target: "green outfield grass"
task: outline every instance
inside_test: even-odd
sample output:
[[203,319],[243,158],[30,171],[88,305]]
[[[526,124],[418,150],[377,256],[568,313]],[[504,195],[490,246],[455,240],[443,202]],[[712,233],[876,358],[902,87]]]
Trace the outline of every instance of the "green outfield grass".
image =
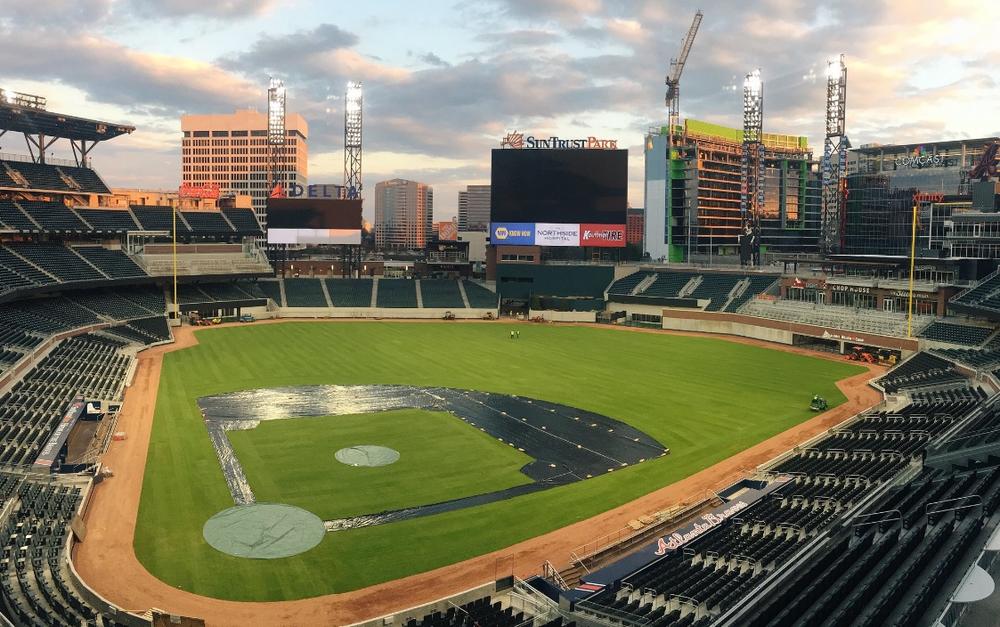
[[[531,482],[520,470],[531,458],[447,413],[416,410],[400,410],[374,414],[265,421],[255,429],[229,432],[229,437],[258,501],[287,503],[304,508],[326,520],[429,504],[495,491]],[[335,460],[334,453],[342,448],[360,444],[375,444],[395,449],[400,455],[398,462],[382,467],[349,467]]]
[[[285,600],[351,590],[427,570],[493,551],[594,515],[676,481],[739,452],[812,416],[807,406],[814,393],[825,396],[833,407],[845,400],[833,382],[863,371],[857,366],[709,338],[626,332],[596,327],[520,326],[521,340],[509,340],[509,324],[332,322],[253,325],[198,331],[200,345],[165,355],[135,537],[136,554],[147,569],[169,584],[204,595],[237,600]],[[654,437],[671,449],[671,455],[589,480],[488,505],[385,525],[329,534],[317,547],[299,556],[277,560],[249,560],[222,555],[205,543],[200,532],[206,519],[233,504],[196,403],[197,397],[246,389],[309,384],[381,384],[444,386],[516,394],[575,406],[625,421]],[[309,491],[332,493],[329,474],[283,468],[275,470],[306,484],[293,488],[301,499]],[[278,454],[294,466],[295,449],[286,442],[265,442],[252,437],[240,444],[247,454],[252,443],[262,458]],[[280,490],[277,473],[268,481],[265,467],[252,461],[252,483]],[[500,470],[506,464],[477,455],[471,473],[485,466]],[[311,447],[320,446],[313,434],[300,433],[304,461]],[[405,499],[413,484],[400,481],[398,498]],[[368,496],[356,495],[356,506]]]

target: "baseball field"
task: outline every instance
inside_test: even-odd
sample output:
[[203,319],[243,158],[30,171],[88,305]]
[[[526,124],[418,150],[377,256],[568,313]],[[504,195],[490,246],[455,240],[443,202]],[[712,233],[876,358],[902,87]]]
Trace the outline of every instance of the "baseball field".
[[[252,325],[199,331],[197,345],[164,355],[134,544],[138,558],[153,575],[179,589],[221,599],[266,601],[295,599],[358,589],[482,555],[595,515],[695,473],[812,417],[807,405],[814,394],[825,396],[833,407],[845,400],[834,382],[865,371],[854,365],[712,338],[639,333],[580,326],[519,325],[521,339],[510,340],[508,327],[501,324],[341,322]],[[205,542],[201,528],[210,517],[234,504],[198,407],[199,397],[251,389],[324,384],[398,384],[496,392],[549,401],[602,414],[638,428],[670,449],[671,454],[582,481],[490,504],[387,524],[329,533],[311,550],[289,558],[262,560],[226,556]],[[258,501],[297,505],[325,519],[420,505],[517,486],[530,481],[519,470],[530,457],[449,414],[413,409],[371,414],[277,420],[228,435]],[[355,468],[334,460],[337,449],[358,444],[386,446],[400,452],[399,462],[383,467]]]

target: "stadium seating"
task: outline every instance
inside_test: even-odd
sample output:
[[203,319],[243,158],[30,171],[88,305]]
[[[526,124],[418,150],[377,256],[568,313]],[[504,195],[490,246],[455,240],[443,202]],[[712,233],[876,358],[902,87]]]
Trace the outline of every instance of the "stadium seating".
[[122,233],[139,230],[139,226],[132,217],[130,211],[115,209],[92,209],[79,207],[74,210],[78,215],[90,225],[91,229],[96,232],[113,233]]
[[979,304],[1000,292],[1000,272],[995,272],[985,278],[972,288],[957,295],[952,300],[952,302],[962,303],[972,305]]
[[420,285],[422,306],[432,308],[447,308],[452,309],[465,307],[457,281],[440,279],[422,279]]
[[181,211],[180,213],[189,226],[193,235],[233,235],[235,232],[221,212],[217,211]]
[[949,384],[966,383],[965,378],[955,371],[953,363],[925,352],[920,352],[905,361],[879,380],[886,392],[891,394],[901,390],[934,386],[944,386]]
[[80,233],[91,230],[75,213],[62,202],[36,201],[18,200],[17,204],[22,208],[23,212],[29,216],[47,232],[72,232]]
[[408,279],[380,279],[378,283],[377,296],[377,306],[383,308],[417,308],[416,286],[416,282]]
[[[898,337],[907,337],[907,317],[903,314],[873,310],[788,300],[765,301],[757,299],[746,302],[740,310],[742,314],[775,320]],[[913,315],[913,329],[916,334],[934,320],[934,316],[920,315]]]
[[683,271],[656,271],[656,280],[648,287],[638,295],[656,297],[678,297],[680,292],[690,281],[694,277],[699,276],[699,272]]
[[705,307],[705,311],[720,311],[728,301],[729,295],[737,285],[745,276],[733,274],[702,274],[699,282],[687,297],[697,299],[709,299],[710,303]]
[[148,276],[149,275],[121,250],[111,250],[98,246],[82,246],[71,249],[113,280]]
[[208,303],[224,303],[241,302],[266,299],[266,297],[257,284],[247,281],[240,281],[236,282],[217,282],[190,284],[182,284],[178,286],[178,301],[183,304]]
[[41,232],[41,227],[35,223],[23,212],[19,206],[12,201],[0,199],[0,224],[6,228],[24,232]]
[[327,307],[328,305],[323,293],[321,284],[319,280],[307,278],[289,278],[284,280],[285,292],[288,307]]
[[1,264],[0,265],[0,294],[7,292],[34,286],[35,284],[14,271]]
[[27,280],[36,285],[45,285],[58,282],[55,277],[41,270],[36,266],[30,263],[10,249],[0,246],[0,264]]
[[980,349],[938,349],[933,352],[937,354],[977,370],[991,370],[1000,364],[1000,336],[997,336]]
[[817,555],[788,576],[789,585],[763,601],[746,624],[755,627],[770,625],[817,624],[826,619],[832,624],[897,625],[921,624],[920,618],[971,544],[982,525],[981,518],[966,510],[954,510],[949,507],[962,501],[945,502],[973,495],[982,496],[986,515],[993,513],[1000,498],[1000,466],[978,471],[960,471],[942,474],[928,469],[908,484],[888,490],[869,510],[884,513],[884,523],[856,529],[853,542],[849,529],[842,532]]
[[258,287],[264,295],[274,301],[278,306],[282,306],[281,293],[281,287],[279,281],[275,280],[263,280],[258,283]]
[[[143,230],[152,231],[172,231],[174,222],[173,213],[173,209],[168,206],[142,206],[132,205],[131,210]],[[180,214],[176,220],[178,234],[190,235],[190,230],[184,222]]]
[[[36,163],[26,161],[0,160],[0,167],[4,172],[4,186],[36,190],[104,194],[109,194],[110,191],[93,169],[88,168]],[[18,177],[27,182],[27,186],[20,183]]]
[[165,316],[152,316],[144,318],[132,320],[125,324],[105,329],[102,331],[141,345],[147,345],[171,340],[171,336]]
[[615,281],[608,290],[608,295],[630,295],[633,289],[635,289],[640,283],[652,274],[647,272],[638,271]]
[[71,400],[78,395],[94,399],[113,399],[119,397],[130,358],[119,352],[121,344],[105,338],[92,335],[83,335],[63,341],[5,394],[0,399],[0,464],[13,466],[32,464]]
[[928,339],[955,344],[971,346],[978,346],[984,343],[993,333],[994,329],[990,327],[974,326],[943,322],[935,320],[921,332],[920,336]]
[[258,221],[252,210],[246,209],[235,208],[233,209],[223,209],[222,212],[233,226],[238,234],[245,235],[262,235],[262,230]]
[[575,621],[565,621],[561,616],[545,623],[534,618],[522,609],[516,609],[493,600],[490,595],[458,606],[452,604],[446,611],[436,611],[419,618],[411,618],[401,625],[405,627],[575,627]]
[[126,320],[147,317],[155,313],[162,314],[162,309],[153,312],[121,295],[119,291],[107,289],[105,290],[94,290],[78,291],[67,294],[68,299],[78,305],[98,315],[107,317],[113,320]]
[[749,277],[748,285],[743,292],[739,293],[725,308],[725,312],[736,312],[746,303],[755,297],[769,290],[777,281],[779,277],[764,275],[753,275]]
[[61,282],[102,280],[108,278],[89,264],[83,261],[81,257],[68,248],[57,244],[31,244],[22,243],[7,246],[11,251],[54,276]]
[[62,547],[69,532],[69,521],[81,502],[81,488],[73,485],[60,485],[3,472],[0,476],[0,490],[7,494],[5,501],[16,499],[20,505],[7,519],[0,531],[0,543],[4,556],[0,563],[0,595],[7,610],[3,612],[19,625],[115,625],[114,619],[100,616],[66,580],[61,559]]
[[335,307],[371,307],[373,279],[355,279],[345,278],[343,279],[325,279],[330,299]]
[[470,307],[475,308],[489,308],[494,309],[497,307],[498,299],[497,294],[477,283],[471,281],[465,280],[463,284]]

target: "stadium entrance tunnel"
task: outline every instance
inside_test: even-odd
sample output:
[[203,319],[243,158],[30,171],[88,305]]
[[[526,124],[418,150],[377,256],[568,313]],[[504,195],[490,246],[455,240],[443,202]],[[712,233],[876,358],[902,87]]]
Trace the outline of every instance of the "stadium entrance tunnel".
[[[253,491],[226,435],[227,431],[255,429],[262,421],[293,418],[354,415],[404,409],[416,409],[447,412],[535,459],[520,470],[534,482],[498,491],[405,509],[385,511],[324,522],[328,532],[387,523],[481,505],[586,479],[665,455],[669,450],[647,434],[610,417],[555,403],[517,396],[451,388],[392,385],[367,385],[351,386],[321,385],[248,390],[197,399],[235,505],[255,504]],[[363,455],[352,447],[336,452],[336,458],[361,459]]]

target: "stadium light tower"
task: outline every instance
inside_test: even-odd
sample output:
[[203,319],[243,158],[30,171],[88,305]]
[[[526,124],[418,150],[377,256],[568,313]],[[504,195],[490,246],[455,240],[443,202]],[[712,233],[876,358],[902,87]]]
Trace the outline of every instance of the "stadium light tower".
[[344,118],[344,188],[347,199],[354,199],[359,198],[363,188],[362,181],[362,124],[363,94],[361,82],[353,81],[347,83],[345,95]]
[[823,252],[828,253],[836,252],[840,248],[841,238],[841,223],[843,218],[844,186],[846,172],[847,142],[845,135],[847,70],[843,53],[838,58],[828,61],[826,73],[827,81],[826,126],[822,164],[822,226],[821,237]]
[[[268,127],[267,131],[268,143],[268,159],[267,192],[270,197],[280,191],[280,195],[284,196],[286,183],[284,173],[286,139],[286,92],[284,82],[271,76],[269,81],[268,96]],[[280,190],[277,189],[280,184]]]
[[763,210],[764,200],[764,153],[762,141],[763,87],[759,68],[746,75],[744,83],[743,106],[743,153],[741,163],[741,215],[744,221],[744,230],[743,237],[746,245],[741,245],[741,259],[744,264],[759,264],[760,216]]

